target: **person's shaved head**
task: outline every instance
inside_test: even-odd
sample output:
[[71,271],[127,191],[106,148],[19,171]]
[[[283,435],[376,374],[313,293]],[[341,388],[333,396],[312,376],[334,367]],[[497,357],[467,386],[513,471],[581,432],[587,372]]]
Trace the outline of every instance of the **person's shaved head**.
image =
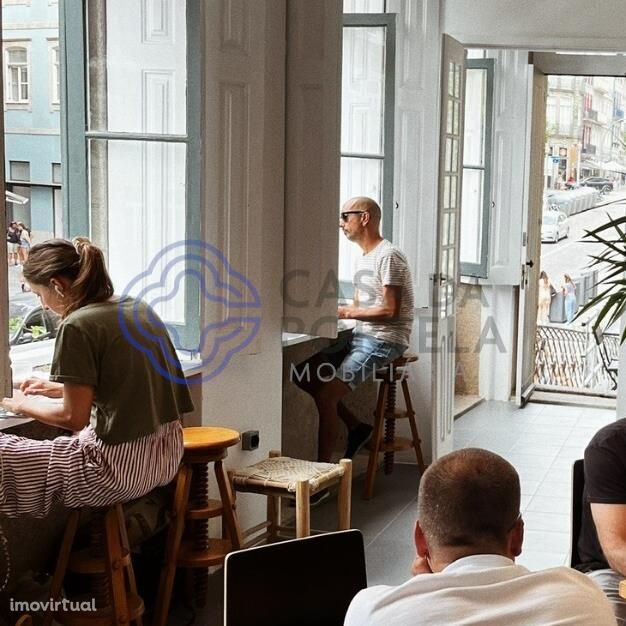
[[447,548],[459,548],[464,547],[481,549],[503,546],[520,513],[520,483],[518,474],[512,465],[497,454],[479,448],[467,448],[444,456],[432,464],[426,471],[420,481],[418,501],[418,519],[425,538],[432,547]]
[[370,216],[370,220],[374,226],[379,226],[381,219],[381,208],[374,200],[368,197],[363,196],[359,197],[355,197],[347,201],[344,206],[344,210],[366,211]]

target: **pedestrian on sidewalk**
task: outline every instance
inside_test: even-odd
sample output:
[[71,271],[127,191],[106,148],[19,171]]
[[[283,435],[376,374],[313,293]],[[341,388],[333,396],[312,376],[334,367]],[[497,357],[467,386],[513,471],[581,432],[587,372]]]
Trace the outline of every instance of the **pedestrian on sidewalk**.
[[571,323],[574,319],[577,309],[576,287],[572,279],[568,274],[564,274],[564,282],[562,290],[564,297],[565,310],[567,323]]

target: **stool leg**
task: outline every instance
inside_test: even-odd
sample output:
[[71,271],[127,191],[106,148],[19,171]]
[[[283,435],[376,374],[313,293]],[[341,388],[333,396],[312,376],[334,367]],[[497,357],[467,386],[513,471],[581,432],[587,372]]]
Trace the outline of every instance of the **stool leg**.
[[365,487],[363,496],[364,500],[372,497],[380,447],[384,417],[384,410],[388,384],[385,380],[380,385],[376,410],[374,414],[374,429],[370,446],[370,452],[367,470]]
[[277,496],[267,495],[267,509],[268,531],[268,539],[270,542],[275,540],[278,535],[278,528],[281,524],[281,498]]
[[352,461],[348,459],[341,459],[339,462],[344,469],[344,473],[340,481],[337,505],[338,515],[338,530],[346,530],[350,528],[351,508],[351,495],[352,473]]
[[[79,510],[72,510],[69,517],[65,530],[61,547],[50,589],[50,599],[54,601],[59,599],[61,594],[63,582],[70,556],[74,538],[78,525],[80,514]],[[51,610],[47,610],[44,616],[43,626],[51,626],[53,619],[53,614]]]
[[228,530],[228,535],[234,550],[240,550],[243,542],[240,528],[233,503],[233,499],[229,483],[226,477],[222,461],[219,460],[214,462],[214,469],[221,498],[223,511],[222,514]]
[[192,472],[191,468],[183,464],[178,471],[172,513],[172,519],[169,526],[164,562],[162,567],[153,626],[166,626],[176,569],[176,562],[184,528],[186,506],[188,502]]
[[296,482],[296,537],[299,538],[308,537],[310,534],[310,486],[308,480],[304,480]]
[[[123,508],[121,504],[117,504],[115,508],[118,521],[122,547],[130,556],[130,546],[127,531]],[[131,593],[138,596],[137,588],[133,565],[131,559],[127,572],[128,582]],[[139,616],[134,620],[137,626],[143,626],[143,621],[141,616]]]
[[115,509],[111,508],[104,515],[105,559],[110,586],[113,617],[113,624],[121,626],[129,624],[129,612],[124,577],[123,557],[119,523]]
[[[396,396],[397,388],[396,381],[393,379],[394,373],[392,364],[390,367],[390,376],[392,377],[389,384],[385,409],[385,415],[393,415],[395,410],[396,402]],[[395,437],[395,419],[384,418],[385,426],[384,442],[387,444],[393,444]],[[394,460],[395,455],[393,450],[389,450],[384,452],[384,472],[387,476],[393,472]]]
[[[198,462],[193,464],[193,471],[188,505],[192,508],[202,508],[208,506],[209,498],[209,465],[205,462]],[[189,538],[194,551],[203,552],[209,548],[209,518],[204,518],[189,520]],[[189,569],[193,577],[193,597],[195,605],[201,608],[205,606],[208,592],[209,573],[208,568],[198,568]]]
[[[278,529],[282,523],[282,513],[281,509],[282,503],[280,496],[271,496],[267,496],[267,509],[268,531],[268,542],[271,542],[277,539],[278,535]],[[276,458],[281,456],[281,450],[269,450],[269,458]]]
[[410,395],[407,380],[403,378],[401,382],[402,389],[405,402],[408,420],[412,435],[413,444],[416,455],[417,464],[421,474],[423,474],[426,468],[423,458],[421,446],[421,442],[418,431],[415,419],[415,413],[413,409]]

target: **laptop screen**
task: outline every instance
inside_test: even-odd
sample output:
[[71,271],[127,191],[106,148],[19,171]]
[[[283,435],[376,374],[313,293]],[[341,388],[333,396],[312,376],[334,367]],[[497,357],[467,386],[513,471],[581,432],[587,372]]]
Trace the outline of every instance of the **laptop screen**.
[[359,530],[348,530],[281,542],[231,553],[225,560],[224,606],[226,626],[342,626],[349,604],[356,593],[367,586],[363,539]]

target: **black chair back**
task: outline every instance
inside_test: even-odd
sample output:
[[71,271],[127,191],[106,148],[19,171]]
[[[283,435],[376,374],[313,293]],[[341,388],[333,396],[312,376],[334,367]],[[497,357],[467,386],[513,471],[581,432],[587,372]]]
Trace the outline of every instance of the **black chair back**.
[[349,604],[356,593],[367,586],[363,538],[359,530],[347,530],[276,543],[230,553],[225,559],[224,606],[224,625],[229,626],[342,626]]
[[571,544],[570,566],[573,568],[581,562],[578,550],[578,541],[581,529],[583,508],[584,474],[584,459],[579,459],[574,462],[572,473],[572,521]]

